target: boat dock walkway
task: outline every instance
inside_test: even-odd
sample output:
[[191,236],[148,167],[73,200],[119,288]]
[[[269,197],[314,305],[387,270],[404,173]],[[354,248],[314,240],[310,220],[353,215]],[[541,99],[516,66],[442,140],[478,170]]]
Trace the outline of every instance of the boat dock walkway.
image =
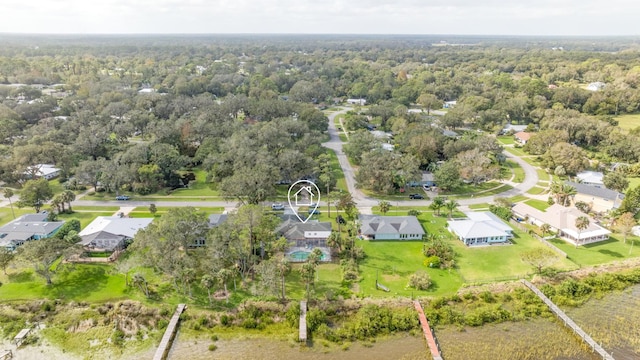
[[614,360],[613,356],[611,355],[595,341],[584,331],[568,316],[533,284],[526,280],[522,279],[521,282],[536,294],[549,308],[557,317],[563,321],[565,325],[573,330],[575,334],[579,336],[585,343],[591,347],[593,351],[598,353],[605,360]]
[[307,302],[305,301],[300,301],[300,309],[299,330],[299,341],[304,342],[308,341],[307,340],[307,325],[306,320],[307,306]]
[[164,360],[167,356],[172,344],[174,338],[177,331],[180,316],[186,308],[186,304],[179,304],[174,314],[171,319],[163,336],[159,346],[152,360]]
[[443,360],[443,358],[438,345],[436,339],[425,315],[422,307],[418,300],[414,300],[414,306],[419,315],[419,318],[427,344],[429,348],[433,360]]

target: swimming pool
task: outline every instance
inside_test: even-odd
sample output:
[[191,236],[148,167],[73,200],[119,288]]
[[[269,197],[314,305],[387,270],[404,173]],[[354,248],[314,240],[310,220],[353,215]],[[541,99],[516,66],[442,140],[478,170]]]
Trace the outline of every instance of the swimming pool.
[[[306,261],[311,251],[298,250],[292,252],[288,254],[288,258],[292,261],[297,262],[302,262]],[[320,260],[323,261],[326,259],[326,254],[323,252],[321,257]]]

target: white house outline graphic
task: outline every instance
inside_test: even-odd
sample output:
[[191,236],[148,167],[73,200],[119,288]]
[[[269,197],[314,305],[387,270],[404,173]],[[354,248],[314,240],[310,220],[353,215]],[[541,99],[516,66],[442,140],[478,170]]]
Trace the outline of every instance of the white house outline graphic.
[[[301,189],[294,193],[295,201],[295,205],[298,206],[310,206],[313,202],[313,197],[316,196],[313,192],[311,188],[311,186],[302,186]],[[309,203],[300,203],[299,200],[299,196],[304,199],[304,195],[300,194],[302,192],[304,191],[306,192],[309,199]]]

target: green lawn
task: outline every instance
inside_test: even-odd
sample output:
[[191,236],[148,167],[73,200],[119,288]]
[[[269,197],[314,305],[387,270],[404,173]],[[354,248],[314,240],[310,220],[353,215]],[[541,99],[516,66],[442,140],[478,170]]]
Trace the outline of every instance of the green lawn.
[[524,202],[527,204],[541,211],[546,211],[547,207],[548,209],[550,205],[545,201],[535,199],[531,199]]
[[74,211],[85,212],[96,211],[101,212],[105,212],[110,211],[114,212],[120,209],[120,207],[118,206],[78,206],[74,205],[73,208]]
[[546,188],[535,186],[527,191],[528,194],[534,195],[538,195],[544,193],[546,190]]
[[[456,261],[459,271],[465,282],[469,283],[480,282],[487,282],[525,276],[534,272],[533,268],[521,260],[520,255],[524,251],[535,248],[547,248],[544,244],[520,230],[514,230],[515,238],[511,241],[515,244],[509,245],[500,245],[481,247],[467,247],[460,241],[456,239],[451,239],[450,242],[458,255]],[[554,267],[567,270],[575,268],[575,265],[568,260],[563,259],[554,264]]]
[[488,209],[490,205],[489,203],[482,203],[480,204],[472,204],[468,206],[471,209]]
[[505,150],[506,151],[514,155],[519,156],[527,156],[528,154],[524,152],[521,148],[510,147],[506,147]]
[[619,234],[614,234],[606,241],[580,246],[577,248],[573,245],[561,239],[555,239],[549,240],[555,245],[567,254],[570,260],[579,265],[586,266],[608,263],[613,261],[626,259],[640,256],[640,238],[633,236],[629,236],[626,245],[623,241],[623,236]]
[[515,203],[523,201],[528,199],[529,198],[524,195],[517,195],[510,198],[508,199],[513,203]]
[[629,185],[627,189],[632,189],[636,187],[640,186],[640,178],[627,177],[629,178],[627,178],[629,181]]
[[4,225],[14,219],[13,214],[17,218],[25,214],[34,213],[36,211],[32,208],[17,208],[14,204],[13,209],[13,213],[9,206],[0,208],[0,226]]
[[631,130],[640,127],[640,114],[627,114],[619,116],[613,118],[619,122],[620,129],[621,128],[625,130]]
[[472,197],[476,195],[481,196],[486,196],[495,195],[509,190],[513,188],[512,186],[506,184],[502,184],[498,182],[491,181],[483,183],[477,185],[471,184],[464,184],[454,190],[450,191],[444,191],[440,193],[440,195],[447,196],[451,196],[457,198],[467,198]]
[[70,220],[75,219],[79,220],[81,224],[81,228],[85,227],[94,220],[97,216],[112,216],[114,213],[114,211],[93,211],[89,212],[76,212],[69,214],[59,214],[58,217],[59,220],[69,221]]
[[198,169],[194,169],[193,172],[196,176],[196,180],[191,182],[188,189],[177,189],[170,194],[173,196],[220,196],[220,193],[216,190],[212,189],[212,184],[206,181],[207,174],[204,170]]
[[[376,241],[358,240],[358,245],[363,247],[367,256],[360,266],[361,274],[361,280],[359,284],[359,294],[363,296],[379,297],[400,296],[411,297],[409,296],[441,295],[455,293],[462,284],[462,280],[455,270],[432,269],[423,264],[425,257],[422,252],[423,245],[422,241]],[[419,270],[426,270],[434,283],[428,291],[417,291],[407,287],[409,276]],[[389,288],[389,293],[375,289],[376,276],[380,283]]]
[[506,145],[514,145],[515,143],[515,141],[514,136],[510,135],[505,135],[501,136],[498,136],[497,139],[501,144]]
[[22,269],[18,272],[9,270],[8,276],[0,275],[3,283],[0,293],[0,301],[44,299],[60,299],[80,301],[101,302],[132,298],[136,300],[143,300],[141,294],[131,288],[125,290],[124,277],[113,273],[109,265],[97,264],[74,264],[58,269],[53,279],[53,285],[47,286],[44,279],[36,275],[29,269]]
[[326,153],[330,155],[331,159],[331,165],[333,172],[336,177],[336,186],[334,190],[339,190],[347,192],[348,191],[345,178],[339,163],[337,156],[333,150],[327,149]]
[[516,162],[511,160],[507,160],[506,165],[510,168],[513,175],[513,179],[512,181],[516,183],[522,183],[524,180],[525,176],[524,169]]
[[536,171],[540,181],[549,181],[550,177],[548,173],[543,169],[537,168]]

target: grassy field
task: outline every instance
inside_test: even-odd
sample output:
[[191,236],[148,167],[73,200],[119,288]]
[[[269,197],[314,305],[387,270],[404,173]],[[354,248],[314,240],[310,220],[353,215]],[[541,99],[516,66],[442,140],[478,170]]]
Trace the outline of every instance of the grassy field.
[[490,205],[489,203],[482,203],[480,204],[472,204],[468,206],[471,209],[477,210],[478,209],[488,209]]
[[527,191],[528,194],[534,195],[538,195],[544,193],[546,190],[546,188],[535,186]]
[[631,130],[640,127],[640,114],[627,114],[619,116],[618,116],[613,119],[616,120],[619,122],[620,129],[621,128],[625,130]]
[[619,234],[613,234],[609,240],[577,247],[561,239],[555,239],[549,240],[555,245],[567,254],[570,260],[579,265],[583,266],[587,266],[608,263],[618,260],[624,260],[628,258],[636,257],[640,257],[640,238],[633,236],[628,236],[626,245],[623,241],[623,236]]
[[204,170],[198,169],[194,169],[193,172],[197,179],[189,184],[189,188],[183,189],[177,189],[170,194],[173,196],[220,196],[220,192],[212,188],[212,184],[206,181],[207,174]]
[[70,220],[75,219],[79,220],[81,224],[81,228],[85,227],[94,220],[97,216],[113,216],[115,211],[92,211],[90,212],[74,212],[70,214],[59,214],[58,217],[59,220],[69,221]]
[[545,201],[535,199],[531,199],[526,201],[525,200],[525,204],[529,204],[528,205],[541,211],[547,211],[545,210],[551,206]]
[[524,170],[517,162],[509,160],[507,160],[506,163],[511,170],[513,177],[512,181],[516,183],[521,183],[524,181],[525,175]]
[[549,181],[550,177],[548,173],[545,170],[538,168],[536,171],[540,181]]
[[505,135],[501,136],[498,136],[497,139],[501,144],[506,145],[513,145],[515,144],[515,140],[513,136],[509,135]]
[[632,189],[636,187],[640,186],[640,178],[633,178],[629,177],[627,178],[629,181],[629,185],[627,189]]

